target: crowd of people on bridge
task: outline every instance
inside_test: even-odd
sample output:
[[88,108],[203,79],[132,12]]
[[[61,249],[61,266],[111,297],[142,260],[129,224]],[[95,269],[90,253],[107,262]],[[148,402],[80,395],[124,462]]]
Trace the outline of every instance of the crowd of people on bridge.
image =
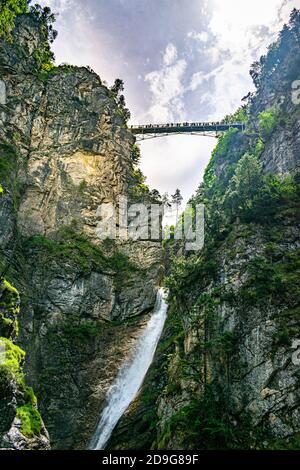
[[161,128],[182,127],[212,127],[217,128],[218,126],[222,126],[226,125],[230,127],[235,127],[239,126],[241,127],[244,125],[241,123],[230,123],[219,121],[217,122],[196,122],[188,123],[190,122],[177,123],[155,124],[138,125],[138,126],[133,125],[132,124],[131,129],[144,129]]

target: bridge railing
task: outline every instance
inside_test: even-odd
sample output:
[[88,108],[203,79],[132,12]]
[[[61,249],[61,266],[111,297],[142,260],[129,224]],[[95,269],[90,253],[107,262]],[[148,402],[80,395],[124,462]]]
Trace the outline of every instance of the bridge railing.
[[223,131],[232,128],[237,128],[243,130],[245,129],[245,123],[241,122],[235,122],[231,123],[220,121],[215,122],[191,122],[173,123],[157,124],[153,124],[131,125],[130,128],[131,131],[136,134],[145,133],[154,133],[162,131],[166,133],[171,132],[179,132],[184,131],[189,132],[193,132],[193,130],[197,132],[206,131]]

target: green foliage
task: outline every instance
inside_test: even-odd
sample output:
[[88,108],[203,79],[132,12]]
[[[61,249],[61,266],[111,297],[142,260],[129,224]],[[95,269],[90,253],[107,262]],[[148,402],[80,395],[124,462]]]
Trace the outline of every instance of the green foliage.
[[242,122],[246,124],[248,122],[249,118],[248,109],[247,105],[243,105],[237,109],[237,111],[230,115],[226,116],[225,115],[224,122],[231,123]]
[[[256,100],[249,94],[250,102],[234,115],[226,118],[229,123],[238,120],[249,121],[245,134],[233,129],[220,137],[204,176],[204,180],[192,200],[192,204],[205,203],[205,244],[202,252],[171,260],[170,273],[166,282],[169,289],[170,312],[177,311],[181,318],[179,331],[174,326],[174,334],[170,334],[168,346],[174,349],[165,351],[176,365],[176,377],[169,373],[165,392],[177,406],[186,396],[181,388],[183,374],[180,363],[197,361],[198,368],[203,368],[202,376],[198,377],[196,368],[194,380],[198,382],[200,390],[205,387],[204,393],[201,397],[187,398],[188,404],[175,412],[171,418],[160,427],[156,444],[159,449],[167,448],[169,442],[183,442],[183,448],[201,449],[242,448],[297,448],[299,439],[276,442],[269,438],[267,430],[253,424],[250,417],[244,412],[235,417],[231,415],[236,405],[231,402],[230,387],[234,380],[242,380],[244,365],[238,361],[237,335],[241,333],[239,325],[251,315],[251,309],[271,319],[276,328],[270,334],[270,357],[281,348],[290,348],[293,339],[299,338],[300,325],[299,284],[300,273],[297,229],[299,217],[300,197],[300,175],[288,176],[265,174],[261,165],[260,158],[267,145],[268,140],[280,125],[290,122],[294,126],[295,116],[289,117],[285,103],[262,111],[260,97]],[[267,86],[277,91],[277,96],[286,93],[280,87],[290,86],[290,79],[299,70],[300,44],[300,13],[295,11],[293,21],[283,33],[279,43],[268,50],[268,57],[258,63],[256,80],[258,88]],[[283,44],[292,40],[298,56],[293,62],[295,71],[284,57]],[[226,318],[226,311],[229,307],[234,309],[237,321],[234,330],[222,332]],[[187,340],[189,328],[197,334],[197,345],[190,351],[186,352],[182,345],[183,339]],[[226,277],[228,259],[235,260],[236,272],[241,284],[237,285],[233,271]],[[216,269],[211,276],[208,261],[213,263]],[[173,345],[177,334],[180,339],[180,344]],[[201,361],[207,360],[207,372]],[[219,258],[225,265],[219,266]],[[205,380],[210,382],[210,386],[205,385]]]
[[[155,449],[167,449],[170,442],[173,442],[175,436],[179,437],[185,449],[212,450],[243,449],[259,449],[263,447],[262,442],[264,439],[268,444],[268,434],[261,427],[254,424],[249,413],[239,414],[238,419],[230,414],[230,409],[228,406],[228,398],[219,386],[216,380],[204,386],[203,392],[178,409],[171,416],[158,430],[156,441],[154,445]],[[296,448],[294,439],[290,439],[289,448]]]
[[255,198],[261,189],[263,184],[263,177],[260,164],[257,158],[247,153],[238,161],[234,175],[230,181],[229,186],[225,194],[224,201],[224,206],[225,210],[228,209],[231,214],[237,214],[246,210],[246,211],[252,208],[255,201]]
[[263,140],[260,138],[259,137],[255,144],[254,151],[254,155],[258,158],[260,157],[263,152],[265,148],[265,144]]
[[[47,7],[42,7],[38,4],[36,4],[30,8],[30,13],[36,17],[40,23],[41,27],[41,31],[44,33],[45,39],[51,43],[53,43],[56,38],[58,33],[54,30],[53,25],[56,20],[56,16],[52,12],[50,7],[46,6]],[[45,48],[50,50],[49,46]]]
[[300,433],[298,433],[293,436],[283,439],[270,440],[268,443],[268,447],[267,445],[268,450],[300,450]]
[[76,231],[73,226],[64,226],[59,232],[57,240],[53,240],[43,236],[38,235],[29,238],[24,241],[24,248],[26,253],[37,256],[40,263],[45,264],[61,261],[76,265],[84,273],[88,273],[92,270],[103,270],[110,269],[114,271],[116,276],[116,281],[118,285],[133,272],[140,268],[131,263],[127,255],[119,251],[113,251],[110,256],[104,255],[101,247],[94,244],[83,234]]
[[12,35],[11,33],[14,28],[15,24],[15,20],[17,15],[28,12],[28,0],[0,0],[0,37],[1,37],[8,41],[12,41]]
[[282,438],[274,439],[270,439],[267,441],[267,445],[263,448],[270,450],[300,450],[300,433],[297,433],[293,436]]
[[200,397],[194,399],[174,413],[171,417],[165,424],[163,430],[159,432],[156,445],[158,449],[163,449],[167,448],[170,438],[175,435],[183,437],[187,449],[196,449],[217,450],[233,448],[246,448],[245,443],[249,435],[249,431],[240,427],[236,429],[232,426],[228,420],[224,419],[224,411],[226,408],[226,402],[220,393],[217,400],[212,385],[206,385],[204,392]]
[[33,56],[35,58],[37,65],[38,70],[39,70],[43,73],[44,71],[44,75],[41,75],[41,78],[49,76],[47,74],[55,67],[53,62],[54,58],[53,53],[46,47],[44,48],[39,48],[34,51]]
[[236,139],[237,134],[239,133],[238,129],[231,129],[226,132],[220,137],[219,137],[217,145],[213,151],[211,159],[205,171],[203,180],[205,187],[207,193],[214,188],[217,181],[215,173],[215,166],[218,161],[228,159],[229,155],[234,147],[234,143]]
[[36,395],[35,395],[33,390],[32,387],[26,386],[25,385],[24,396],[25,403],[29,404],[33,406],[37,406],[37,400]]
[[[300,13],[298,9],[294,9],[291,14],[289,24],[284,25],[283,29],[279,35],[277,41],[269,46],[267,54],[263,56],[251,66],[250,74],[257,89],[259,90],[266,85],[270,88],[276,81],[276,75],[279,70],[285,69],[285,77],[288,77],[291,81],[297,79],[298,77],[297,67],[295,67],[295,59],[299,53],[300,32],[299,28],[300,18]],[[289,60],[291,53],[294,57],[294,61]]]
[[268,139],[273,133],[276,129],[280,121],[280,112],[279,108],[273,107],[263,111],[258,114],[258,125],[259,131],[263,139],[264,140]]
[[14,210],[17,210],[19,200],[21,192],[22,185],[17,177],[20,159],[19,158],[19,153],[13,145],[0,141],[0,185],[3,190],[0,194],[5,190],[5,192],[9,193],[12,197],[13,206]]
[[18,321],[16,320],[16,316],[19,312],[20,308],[20,299],[18,291],[9,283],[5,279],[0,282],[0,335],[9,338],[15,338],[18,334]]
[[65,335],[71,339],[76,339],[80,341],[84,341],[91,338],[98,336],[99,334],[103,332],[103,324],[98,324],[92,321],[87,320],[85,321],[79,321],[78,318],[70,318],[68,321],[61,325],[61,329],[64,335]]
[[0,181],[4,186],[10,182],[13,174],[16,170],[16,152],[12,146],[3,142],[0,142]]
[[19,384],[23,384],[24,379],[21,367],[25,357],[25,352],[20,348],[14,344],[7,338],[1,337],[0,340],[0,344],[5,347],[0,349],[0,380],[2,383],[5,377],[7,381],[8,380],[16,380]]
[[292,338],[298,335],[300,323],[299,306],[300,292],[298,282],[300,274],[300,264],[299,249],[290,252],[282,253],[277,253],[277,257],[267,246],[266,252],[264,256],[258,256],[249,261],[247,268],[248,278],[239,291],[239,298],[243,305],[248,307],[252,305],[268,305],[270,301],[281,310],[278,320],[280,324],[274,337],[274,346],[286,345],[290,345]]
[[93,266],[103,267],[107,265],[105,258],[100,248],[90,242],[84,235],[76,233],[71,227],[64,227],[59,234],[59,240],[53,240],[43,236],[39,235],[31,237],[25,240],[24,245],[25,250],[30,252],[34,251],[38,251],[42,257],[51,260],[60,259],[64,259],[74,263],[80,267],[84,271],[90,271]]
[[54,67],[54,55],[50,48],[49,42],[52,43],[57,36],[57,32],[53,28],[53,23],[57,20],[49,7],[44,7],[44,8],[37,4],[29,8],[28,7],[30,1],[24,0],[0,0],[0,36],[9,41],[13,41],[12,33],[17,15],[27,13],[31,14],[39,21],[40,29],[43,39],[41,46],[33,52],[33,57],[35,58],[38,70],[42,79],[47,77],[47,75]]
[[125,98],[123,94],[122,93],[124,89],[124,84],[123,80],[119,79],[116,79],[113,86],[110,88],[111,96],[114,98],[121,116],[124,118],[125,122],[126,122],[130,119],[131,115],[129,110],[126,106]]
[[132,147],[131,156],[131,160],[133,164],[134,165],[138,165],[140,162],[141,158],[141,154],[140,147],[136,144],[135,143]]
[[212,351],[215,355],[216,354],[220,355],[222,359],[223,358],[229,359],[232,355],[234,351],[237,339],[233,332],[229,331],[227,331],[215,336],[213,339],[205,343],[205,347]]
[[204,277],[209,280],[213,279],[217,272],[217,262],[211,259],[206,260],[205,258],[197,255],[192,255],[187,258],[183,257],[177,257],[172,259],[172,269],[170,274],[165,280],[166,286],[170,291],[170,298],[175,300],[181,297],[192,288],[194,289],[197,284],[204,281]]
[[21,420],[21,431],[23,435],[30,438],[40,434],[42,427],[42,420],[39,412],[36,407],[31,404],[27,404],[17,408],[16,416]]
[[131,164],[132,162],[131,171],[131,182],[129,190],[129,195],[132,202],[150,202],[156,203],[160,202],[161,198],[159,192],[155,189],[151,191],[149,187],[146,183],[146,178],[138,166],[141,158],[140,150],[139,145],[135,144],[132,146],[131,157]]
[[55,69],[54,62],[54,55],[51,50],[50,43],[54,41],[57,36],[57,31],[53,28],[56,18],[49,7],[42,7],[38,4],[36,4],[30,8],[30,14],[34,16],[39,22],[40,32],[43,39],[41,44],[39,48],[35,49],[33,56],[36,62],[37,70],[38,75],[41,80],[46,80],[48,77],[50,72]]
[[86,180],[82,180],[79,185],[79,191],[82,195],[84,193],[87,188],[88,185],[87,184]]

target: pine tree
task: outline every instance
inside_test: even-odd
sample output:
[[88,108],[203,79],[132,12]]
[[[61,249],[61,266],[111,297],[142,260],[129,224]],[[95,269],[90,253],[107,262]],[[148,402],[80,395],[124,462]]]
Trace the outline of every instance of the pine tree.
[[177,188],[175,192],[171,197],[172,204],[174,204],[176,209],[176,225],[178,222],[179,212],[183,198],[181,194],[180,189]]
[[225,194],[224,203],[225,209],[229,210],[231,215],[238,215],[244,211],[252,208],[255,202],[255,198],[258,194],[263,185],[263,176],[260,163],[256,157],[248,153],[246,153],[240,160],[237,165],[235,173],[229,183],[229,186]]

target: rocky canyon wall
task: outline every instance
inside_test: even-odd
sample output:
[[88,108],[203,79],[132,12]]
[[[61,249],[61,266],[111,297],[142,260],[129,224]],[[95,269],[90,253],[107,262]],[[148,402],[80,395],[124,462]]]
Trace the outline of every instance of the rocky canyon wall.
[[40,58],[48,47],[48,40],[43,23],[33,15],[28,14],[18,17],[12,43],[0,39],[0,160],[1,184],[0,211],[1,268],[20,292],[21,302],[19,343],[26,351],[25,369],[28,383],[33,386],[38,399],[39,408],[49,432],[52,448],[86,448],[97,423],[106,392],[154,304],[162,273],[162,256],[160,243],[148,241],[135,242],[112,240],[100,241],[96,230],[100,219],[97,209],[102,202],[116,204],[119,196],[130,196],[134,181],[131,155],[134,142],[132,134],[128,131],[123,113],[114,95],[89,68],[68,66],[41,67]]
[[247,127],[244,133],[232,130],[220,138],[196,195],[191,203],[204,203],[206,214],[206,236],[204,249],[198,253],[184,253],[184,247],[172,242],[167,246],[168,260],[169,313],[163,337],[158,349],[154,363],[146,378],[142,392],[129,409],[114,432],[109,445],[110,449],[299,449],[300,439],[299,380],[300,376],[299,349],[299,219],[300,196],[299,189],[299,103],[294,94],[300,74],[299,49],[299,12],[294,13],[294,18],[267,55],[254,65],[252,72],[258,90],[249,97],[248,103],[229,119],[247,121]]

